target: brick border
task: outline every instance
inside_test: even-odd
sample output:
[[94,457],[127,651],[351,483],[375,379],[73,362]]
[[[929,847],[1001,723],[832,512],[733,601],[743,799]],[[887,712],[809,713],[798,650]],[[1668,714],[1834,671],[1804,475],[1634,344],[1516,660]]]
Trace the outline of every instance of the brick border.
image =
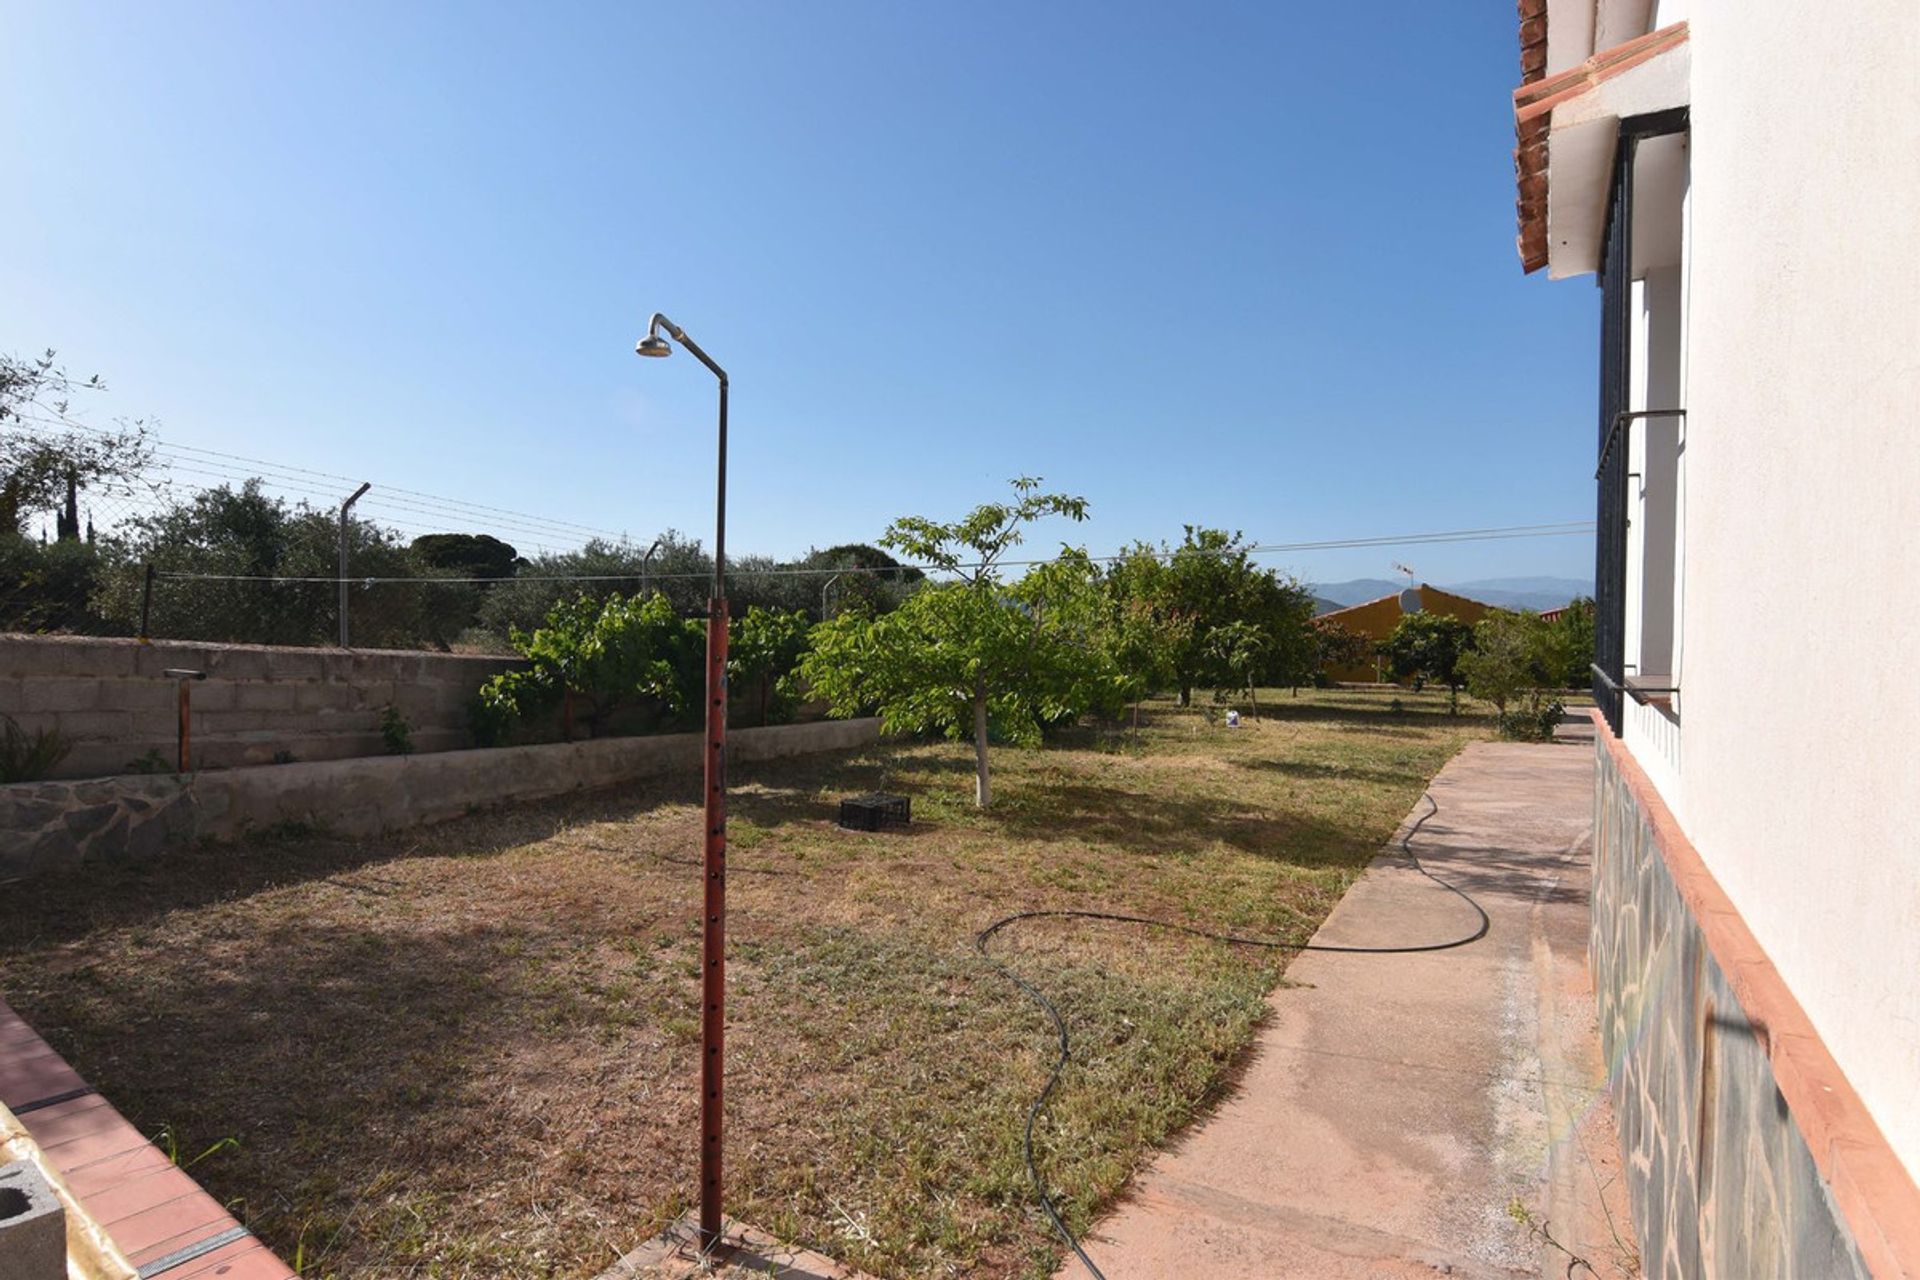
[[1601,740],[1645,819],[1680,897],[1693,916],[1712,955],[1733,988],[1765,1052],[1781,1094],[1858,1247],[1862,1260],[1876,1280],[1920,1280],[1920,1191],[1770,959],[1635,759],[1597,711],[1589,712]]
[[25,1135],[36,1149],[28,1156],[57,1180],[70,1207],[85,1218],[92,1231],[120,1252],[121,1257],[93,1259],[100,1273],[180,1280],[297,1280],[296,1274],[84,1081],[16,1012],[0,999],[0,1114],[1,1139],[11,1130]]

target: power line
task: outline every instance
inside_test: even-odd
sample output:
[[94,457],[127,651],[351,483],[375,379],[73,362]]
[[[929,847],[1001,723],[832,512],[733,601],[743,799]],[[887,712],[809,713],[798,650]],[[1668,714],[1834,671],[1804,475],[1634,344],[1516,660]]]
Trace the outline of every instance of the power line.
[[[620,542],[626,535],[605,529],[384,484],[376,485],[376,492],[415,499],[414,504],[385,500],[389,507],[439,518],[455,517],[513,528],[539,536],[562,537],[578,541],[583,536]],[[350,487],[359,483],[358,478],[169,441],[150,432],[155,450],[171,459],[215,467],[223,465],[215,459],[266,470],[247,474],[247,478],[261,478],[287,490],[320,497],[334,497],[330,490],[297,487],[311,483],[299,477],[335,482]],[[77,430],[102,437],[114,434],[85,424],[25,413],[19,419],[50,430]]]

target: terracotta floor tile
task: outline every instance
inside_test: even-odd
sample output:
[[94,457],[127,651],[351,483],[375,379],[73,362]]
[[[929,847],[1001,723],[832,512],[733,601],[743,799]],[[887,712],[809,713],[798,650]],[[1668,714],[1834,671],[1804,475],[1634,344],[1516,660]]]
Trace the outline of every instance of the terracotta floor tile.
[[90,1094],[32,1111],[17,1117],[43,1148],[100,1130],[121,1117],[99,1094]]
[[96,1161],[63,1174],[71,1188],[84,1204],[90,1203],[90,1197],[144,1172],[173,1167],[172,1163],[162,1151],[149,1143],[114,1156]]
[[115,1113],[112,1121],[93,1132],[55,1144],[42,1143],[42,1149],[48,1159],[63,1175],[70,1171],[150,1145],[143,1136]]
[[54,1095],[85,1087],[86,1082],[57,1055],[49,1052],[25,1057],[0,1057],[0,1102],[11,1108],[29,1104]]
[[236,1224],[222,1207],[203,1192],[195,1191],[106,1224],[109,1234],[136,1266],[141,1266]]
[[250,1236],[213,1251],[166,1274],[166,1280],[288,1280],[296,1274],[255,1239]]
[[194,1179],[169,1163],[166,1167],[149,1168],[132,1174],[84,1199],[84,1207],[97,1221],[108,1226],[138,1213],[200,1191]]

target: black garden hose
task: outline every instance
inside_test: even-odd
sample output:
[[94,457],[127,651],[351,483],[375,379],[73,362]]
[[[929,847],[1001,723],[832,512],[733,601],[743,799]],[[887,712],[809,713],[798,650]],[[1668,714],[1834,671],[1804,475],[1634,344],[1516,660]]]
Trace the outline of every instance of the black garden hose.
[[1468,934],[1442,942],[1385,946],[1357,946],[1245,937],[1147,917],[1102,911],[1058,909],[1018,912],[994,921],[975,936],[975,946],[981,957],[1048,1013],[1057,1034],[1058,1054],[1047,1082],[1028,1110],[1023,1137],[1023,1160],[1038,1201],[1056,1230],[1095,1280],[1107,1280],[1060,1215],[1034,1160],[1033,1131],[1055,1090],[1070,1059],[1070,1044],[1066,1021],[1055,1004],[1037,988],[988,953],[987,942],[1005,928],[1024,921],[1048,918],[1078,919],[1152,926],[1237,946],[1277,950],[1389,955],[1435,952],[1466,946],[1488,935],[1492,921],[1483,907],[1470,894],[1427,870],[1411,847],[1411,839],[1439,809],[1430,792],[1422,794],[1430,807],[1403,835],[1399,846],[1416,871],[1462,899],[1480,918],[1477,927]]

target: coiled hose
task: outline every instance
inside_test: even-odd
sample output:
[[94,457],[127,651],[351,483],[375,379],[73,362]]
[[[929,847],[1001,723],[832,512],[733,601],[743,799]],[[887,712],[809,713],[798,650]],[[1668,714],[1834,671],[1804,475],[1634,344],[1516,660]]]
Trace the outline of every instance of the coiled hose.
[[1066,1021],[1057,1006],[1040,990],[990,954],[987,943],[1004,929],[1025,921],[1050,918],[1077,919],[1144,925],[1238,946],[1264,949],[1386,955],[1436,952],[1466,946],[1486,936],[1492,925],[1487,912],[1470,894],[1427,870],[1411,847],[1412,838],[1439,809],[1430,792],[1422,793],[1429,810],[1417,819],[1398,843],[1413,869],[1463,900],[1478,915],[1479,925],[1470,933],[1442,942],[1385,946],[1319,944],[1303,941],[1250,938],[1147,917],[1101,911],[1060,909],[1017,912],[994,921],[975,935],[975,947],[981,957],[1041,1007],[1054,1022],[1059,1051],[1046,1084],[1028,1109],[1023,1138],[1023,1158],[1034,1192],[1049,1221],[1095,1280],[1107,1280],[1062,1218],[1036,1164],[1034,1154],[1034,1129],[1057,1087],[1070,1058],[1070,1042]]

